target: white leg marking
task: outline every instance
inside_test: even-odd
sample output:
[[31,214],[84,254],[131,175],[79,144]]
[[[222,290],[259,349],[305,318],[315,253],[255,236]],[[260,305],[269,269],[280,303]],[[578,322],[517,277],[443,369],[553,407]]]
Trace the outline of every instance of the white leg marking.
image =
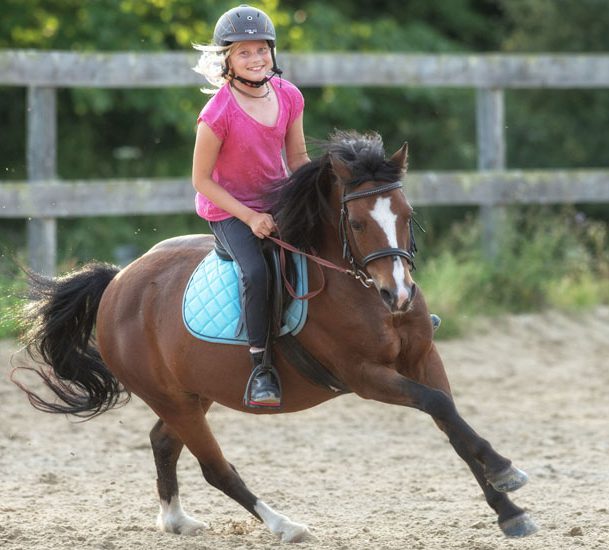
[[299,542],[313,538],[306,525],[295,523],[291,521],[285,516],[276,512],[262,501],[257,499],[256,505],[253,507],[270,531],[281,538],[282,542]]
[[[390,247],[394,248],[398,248],[397,233],[397,215],[391,211],[391,199],[388,197],[379,197],[376,202],[371,212],[371,216],[379,225],[386,235]],[[393,276],[397,291],[398,301],[398,307],[400,307],[411,298],[411,287],[406,284],[406,271],[404,268],[404,262],[400,260],[395,262],[394,261]]]
[[179,496],[175,495],[169,503],[163,500],[160,501],[160,511],[157,520],[157,527],[163,531],[177,534],[196,535],[199,531],[209,528],[206,524],[196,520],[184,513],[181,505]]

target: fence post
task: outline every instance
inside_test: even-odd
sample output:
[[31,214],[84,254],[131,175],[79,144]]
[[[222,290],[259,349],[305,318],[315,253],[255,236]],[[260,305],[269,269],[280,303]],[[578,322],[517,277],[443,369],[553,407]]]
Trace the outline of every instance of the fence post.
[[[493,88],[478,88],[476,98],[476,120],[478,155],[478,167],[479,171],[490,170],[504,170],[506,164],[505,159],[506,151],[504,130],[505,126],[505,117],[504,94],[503,89]],[[497,255],[499,229],[505,216],[505,210],[490,203],[480,206],[480,215],[482,226],[482,244],[484,252],[487,258],[492,258]]]
[[[57,125],[56,88],[28,87],[27,104],[27,173],[29,182],[52,179],[56,178]],[[57,229],[56,219],[52,218],[29,219],[27,228],[28,248],[28,261],[30,268],[39,273],[49,276],[55,276],[57,251]]]

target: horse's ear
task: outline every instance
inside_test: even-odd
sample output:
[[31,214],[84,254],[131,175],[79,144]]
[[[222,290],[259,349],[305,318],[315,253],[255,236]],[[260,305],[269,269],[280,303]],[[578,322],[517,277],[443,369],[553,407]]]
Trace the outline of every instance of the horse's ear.
[[330,153],[329,157],[332,168],[336,176],[340,181],[344,183],[349,181],[352,179],[352,175],[351,171],[345,163],[331,154]]
[[405,172],[407,168],[408,147],[408,143],[404,141],[404,144],[391,156],[390,161],[398,166],[401,170]]

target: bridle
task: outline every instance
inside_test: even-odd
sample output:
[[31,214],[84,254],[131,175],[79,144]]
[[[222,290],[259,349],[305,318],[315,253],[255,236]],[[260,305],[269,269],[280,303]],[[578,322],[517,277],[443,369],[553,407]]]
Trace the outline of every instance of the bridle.
[[347,260],[351,266],[351,271],[354,277],[360,281],[364,286],[369,287],[373,285],[373,280],[367,275],[365,271],[368,264],[378,259],[386,257],[391,257],[396,258],[401,257],[405,258],[411,271],[416,269],[414,258],[417,250],[413,232],[412,220],[409,221],[410,245],[408,250],[401,248],[390,247],[381,249],[373,252],[365,256],[360,260],[356,260],[352,252],[349,240],[349,221],[348,203],[351,201],[385,193],[402,187],[401,181],[395,181],[370,189],[348,193],[346,191],[346,186],[341,201],[341,208],[339,224],[339,235],[342,242],[343,258]]
[[[402,257],[406,259],[411,270],[415,269],[414,257],[417,250],[412,223],[412,218],[409,222],[410,246],[408,250],[391,247],[378,250],[369,254],[359,261],[353,256],[349,242],[348,217],[347,203],[351,201],[388,192],[402,187],[401,181],[395,181],[367,190],[348,193],[344,192],[341,201],[341,210],[339,222],[339,236],[342,242],[343,256],[349,263],[351,268],[347,269],[337,265],[314,254],[308,254],[284,241],[271,235],[267,237],[280,247],[280,258],[282,278],[290,296],[295,299],[306,300],[313,298],[322,292],[325,286],[325,280],[321,266],[326,267],[350,275],[361,283],[364,287],[369,288],[374,285],[374,281],[365,271],[366,266],[373,261],[385,257]],[[286,265],[285,250],[304,256],[316,263],[320,270],[322,281],[321,287],[302,296],[298,296],[290,283],[286,274]]]

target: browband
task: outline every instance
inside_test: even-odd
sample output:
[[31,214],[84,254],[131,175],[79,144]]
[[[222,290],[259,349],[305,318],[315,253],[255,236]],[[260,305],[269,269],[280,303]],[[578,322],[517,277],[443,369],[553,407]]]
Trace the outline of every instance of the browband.
[[402,181],[395,181],[370,189],[362,191],[356,191],[343,195],[340,203],[344,204],[354,199],[362,198],[376,195],[391,191],[402,187]]

